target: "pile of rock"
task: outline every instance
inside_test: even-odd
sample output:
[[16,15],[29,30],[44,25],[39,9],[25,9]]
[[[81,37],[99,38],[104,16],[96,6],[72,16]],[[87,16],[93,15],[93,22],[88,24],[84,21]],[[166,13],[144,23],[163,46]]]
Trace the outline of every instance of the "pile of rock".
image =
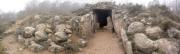
[[[62,23],[62,21],[60,22],[56,20],[61,20],[59,16],[55,16],[54,18],[48,20],[44,20],[48,23],[44,23],[36,22],[35,23],[33,22],[30,24],[34,24],[35,25],[29,26],[22,26],[18,27],[16,31],[17,41],[23,45],[24,45],[26,49],[27,48],[35,52],[37,52],[48,49],[49,51],[54,53],[59,52],[66,50],[69,45],[69,48],[72,44],[72,40],[70,39],[72,35],[72,33],[73,33],[71,24],[66,23]],[[82,39],[80,39],[79,43],[78,41],[79,46],[83,46],[82,47],[86,46],[86,41]],[[35,16],[36,19],[41,20],[41,18],[37,16]]]
[[[172,28],[168,29],[168,35],[171,37],[166,38],[164,37],[162,33],[163,33],[163,30],[158,26],[144,26],[144,24],[140,22],[132,22],[128,27],[127,33],[129,33],[134,37],[132,38],[131,36],[131,39],[134,39],[131,41],[135,44],[133,45],[134,47],[134,54],[150,54],[154,53],[163,54],[178,54],[179,52],[179,45],[177,41],[177,39],[170,38],[179,34],[180,34],[179,31],[179,30]],[[165,30],[164,32],[166,32]],[[176,41],[173,41],[174,40]]]
[[[50,28],[52,28],[47,24],[39,24],[35,27],[37,28],[31,27],[24,27],[24,33],[22,34],[17,34],[18,38],[17,37],[18,42],[22,43],[22,44],[29,48],[33,51],[40,51],[46,48],[47,47],[49,48],[51,52],[58,52],[63,50],[63,46],[59,45],[58,44],[58,43],[67,42],[67,40],[71,37],[72,31],[71,32],[70,27],[66,27],[69,25],[66,25],[66,26],[62,24],[63,25],[58,25],[56,28],[57,31],[54,33],[52,31]],[[50,44],[50,46],[46,45],[49,44]],[[51,40],[53,41],[50,41]]]
[[[179,54],[179,43],[180,45],[179,40],[179,38],[180,30],[175,26],[176,27],[172,26],[167,26],[170,24],[161,24],[162,21],[163,23],[163,17],[159,16],[158,17],[162,18],[160,19],[154,19],[150,16],[152,15],[148,16],[149,17],[151,18],[144,18],[144,16],[140,16],[142,17],[137,16],[138,18],[134,17],[136,18],[129,18],[127,17],[124,22],[127,26],[125,26],[125,29],[127,29],[127,32],[129,40],[132,42],[133,52],[135,54]],[[174,21],[168,21],[171,22],[176,22]],[[126,20],[130,20],[131,21],[126,21]],[[166,26],[166,28],[163,27]],[[129,23],[126,23],[127,22]],[[163,25],[165,26],[162,26]]]
[[[171,13],[168,9],[162,9],[161,6],[157,6],[156,9],[153,8],[155,7],[144,8],[146,7],[142,7],[142,11],[141,9],[140,12],[136,13],[136,15],[130,15],[133,14],[128,12],[130,11],[126,8],[133,5],[134,4],[129,5],[125,5],[127,4],[120,6],[119,6],[117,10],[115,11],[113,21],[112,19],[114,26],[115,32],[117,32],[122,39],[122,40],[125,50],[126,53],[132,54],[128,52],[133,51],[133,54],[174,54],[179,54],[179,47],[180,41],[179,43],[180,27],[179,28],[180,22],[179,24],[178,20],[174,20],[174,16],[175,17],[178,19],[180,18],[178,17],[177,17]],[[121,26],[122,26],[122,30],[127,30],[125,32],[121,31],[121,29],[118,28]],[[168,15],[161,14],[165,12],[162,11],[166,11],[166,14],[170,14]],[[153,11],[149,9],[149,8],[153,9],[154,9]],[[130,45],[128,45],[128,43],[133,43]],[[119,9],[119,12],[116,12],[118,11]],[[171,15],[173,16],[168,16]],[[132,51],[131,49],[132,46]],[[125,33],[127,34],[124,34]]]

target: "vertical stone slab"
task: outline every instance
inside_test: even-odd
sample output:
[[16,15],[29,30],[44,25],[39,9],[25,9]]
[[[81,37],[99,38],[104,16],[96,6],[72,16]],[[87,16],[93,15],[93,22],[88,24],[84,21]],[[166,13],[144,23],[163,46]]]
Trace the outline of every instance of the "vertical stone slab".
[[94,17],[91,11],[90,13],[82,16],[80,22],[81,31],[82,35],[80,35],[84,38],[88,38],[86,37],[91,36],[94,34],[95,28],[95,24],[96,22]]
[[124,50],[126,54],[133,54],[131,41],[128,41],[128,38],[126,32],[123,28],[123,22],[121,18],[120,19],[116,13],[115,15],[115,10],[112,11],[112,16],[113,26],[117,35],[122,42]]

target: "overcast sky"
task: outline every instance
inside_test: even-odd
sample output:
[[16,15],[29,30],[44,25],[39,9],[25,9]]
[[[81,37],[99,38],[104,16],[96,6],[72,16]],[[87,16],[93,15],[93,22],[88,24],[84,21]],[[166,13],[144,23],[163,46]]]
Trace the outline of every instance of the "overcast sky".
[[[30,0],[0,0],[0,10],[4,12],[17,12],[24,9],[24,8],[29,1],[32,1]],[[136,3],[143,4],[147,5],[148,3],[149,2],[153,0],[112,0],[115,1],[117,3],[122,3],[131,2]],[[82,3],[95,3],[101,1],[105,1],[103,0],[61,0],[62,2],[65,1],[70,1]],[[104,0],[107,1],[113,1],[111,0]],[[43,0],[37,0],[40,1],[45,1]],[[56,1],[54,0],[49,0],[52,1]]]

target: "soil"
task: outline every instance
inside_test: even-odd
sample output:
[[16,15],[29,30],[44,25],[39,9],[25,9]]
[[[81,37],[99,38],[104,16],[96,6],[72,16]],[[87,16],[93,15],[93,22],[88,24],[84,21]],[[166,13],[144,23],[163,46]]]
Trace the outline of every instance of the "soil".
[[89,40],[88,45],[87,47],[83,48],[81,52],[77,53],[80,54],[124,54],[123,50],[120,44],[118,44],[119,41],[118,40],[113,34],[113,33],[106,31],[100,31],[96,33],[93,38]]

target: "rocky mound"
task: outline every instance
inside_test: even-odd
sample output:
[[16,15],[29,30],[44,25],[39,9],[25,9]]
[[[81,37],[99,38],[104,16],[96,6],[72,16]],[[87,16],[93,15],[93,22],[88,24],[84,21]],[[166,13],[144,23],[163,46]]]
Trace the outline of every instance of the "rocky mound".
[[[26,20],[20,21],[22,22],[17,21],[16,24],[17,25],[19,25],[20,26],[17,26],[16,31],[16,38],[19,43],[23,45],[25,46],[23,47],[30,49],[32,51],[37,52],[45,50],[47,50],[53,53],[56,53],[64,51],[68,51],[69,54],[70,52],[71,51],[78,51],[81,47],[85,47],[86,45],[86,41],[84,39],[80,38],[76,40],[72,40],[72,35],[75,31],[74,30],[76,29],[71,27],[76,26],[78,25],[77,24],[73,22],[78,22],[80,21],[75,19],[77,18],[72,18],[69,16],[46,16],[40,15],[36,15],[32,17],[27,17]],[[79,27],[75,27],[77,28]]]
[[[174,14],[165,6],[161,6],[155,5],[157,6],[144,7],[140,5],[135,4],[131,4],[115,5],[114,3],[110,2],[101,2],[103,3],[98,3],[93,5],[89,5],[84,8],[78,10],[73,13],[77,15],[78,16],[51,16],[45,15],[47,16],[41,15],[31,16],[16,22],[16,33],[17,41],[23,45],[31,50],[36,52],[37,51],[48,50],[53,53],[65,51],[75,51],[82,47],[85,47],[87,42],[86,39],[88,39],[88,36],[92,36],[96,31],[98,24],[96,21],[96,16],[92,13],[93,9],[108,9],[112,10],[112,14],[110,22],[108,19],[108,23],[113,25],[107,26],[111,29],[108,30],[112,30],[114,29],[114,31],[122,42],[119,42],[123,44],[124,48],[126,54],[179,54],[180,50],[179,52],[180,46],[179,48],[180,41],[179,37],[180,33],[180,22],[179,24],[180,18]],[[72,34],[76,34],[81,38],[75,41],[79,41],[77,42],[72,42],[75,40],[71,39],[72,35]],[[111,28],[112,26],[114,28],[112,29]]]
[[[179,54],[179,38],[177,38],[180,30],[179,29],[179,25],[180,23],[178,22],[180,18],[176,16],[171,12],[170,11],[167,7],[163,6],[152,6],[148,8],[142,7],[142,9],[140,10],[136,10],[138,6],[134,5],[133,7],[129,6],[126,7],[132,8],[134,12],[133,13],[128,10],[124,10],[125,14],[120,13],[121,17],[119,17],[123,22],[125,26],[124,27],[127,33],[128,41],[132,42],[132,48],[133,54]],[[134,8],[136,9],[133,9]],[[177,20],[174,20],[175,19]]]

